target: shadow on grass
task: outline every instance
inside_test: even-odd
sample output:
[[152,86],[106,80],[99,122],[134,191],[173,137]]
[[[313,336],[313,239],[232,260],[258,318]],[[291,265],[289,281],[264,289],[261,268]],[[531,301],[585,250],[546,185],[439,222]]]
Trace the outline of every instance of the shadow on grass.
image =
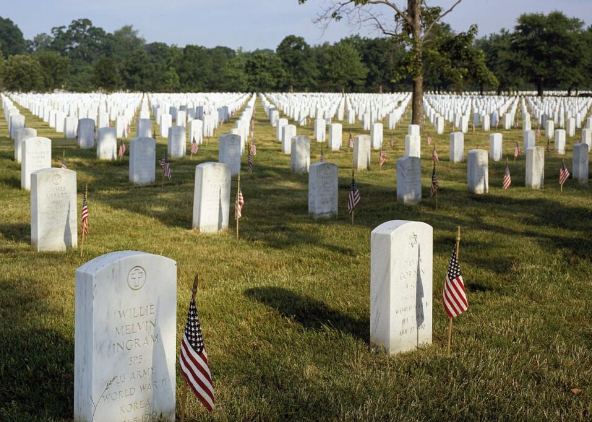
[[14,223],[12,224],[8,223],[6,224],[0,224],[0,232],[5,239],[20,243],[31,244],[31,225],[22,223]]
[[316,299],[300,295],[285,288],[266,286],[248,289],[243,293],[247,297],[260,302],[275,309],[284,317],[289,318],[299,323],[307,330],[320,330],[324,327],[337,330],[357,338],[369,344],[369,321],[356,319],[339,311],[333,310],[324,303]]

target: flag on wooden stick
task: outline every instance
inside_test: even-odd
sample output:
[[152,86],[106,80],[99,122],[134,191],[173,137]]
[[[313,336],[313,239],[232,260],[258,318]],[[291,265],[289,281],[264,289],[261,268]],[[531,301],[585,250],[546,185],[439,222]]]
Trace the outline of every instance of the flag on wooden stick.
[[352,181],[349,193],[348,202],[348,213],[352,213],[355,209],[359,203],[361,198],[360,197],[359,191],[352,171]]
[[432,153],[432,158],[434,162],[434,163],[439,162],[439,158],[436,150],[436,146],[434,145]]
[[242,217],[242,210],[245,204],[245,203],[241,188],[239,186],[237,193],[237,198],[235,204],[235,219],[238,219],[237,220]]
[[248,158],[248,171],[250,174],[253,170],[253,162],[251,153],[249,151]]
[[196,141],[195,136],[193,136],[192,145],[191,143],[191,148],[190,150],[192,155],[195,154],[197,154],[199,149],[198,145]]
[[186,325],[182,341],[179,360],[182,374],[191,389],[198,399],[206,408],[211,413],[215,404],[211,373],[208,364],[207,354],[204,347],[204,343],[194,298],[192,297],[190,304]]
[[436,194],[439,187],[438,181],[436,175],[436,162],[434,161],[433,167],[433,171],[432,175],[431,184],[430,197],[432,197],[433,198]]
[[254,140],[253,140],[250,145],[250,149],[251,155],[255,156],[257,151],[256,145]]
[[123,158],[125,154],[126,148],[124,143],[123,140],[121,140],[119,148],[118,154],[120,158]]
[[431,145],[432,139],[430,135],[428,133],[427,138],[427,145]]
[[350,130],[349,134],[349,138],[348,140],[349,144],[349,148],[353,148],[354,146],[354,139]]
[[564,160],[562,160],[562,164],[559,175],[559,184],[562,186],[568,179],[570,175],[570,174],[565,164]]
[[387,157],[386,152],[383,148],[380,153],[379,160],[379,166],[381,167],[385,164]]
[[520,150],[518,142],[517,141],[514,149],[514,158],[517,158],[519,156]]
[[167,157],[167,156],[166,152],[164,158],[160,160],[160,165],[163,170],[163,174],[165,178],[171,179],[172,178],[172,174],[170,168],[170,164]]
[[511,177],[508,164],[508,161],[506,161],[506,166],[503,179],[503,189],[506,190],[510,187],[511,183]]
[[82,208],[81,213],[82,233],[84,234],[88,234],[89,232],[88,216],[89,216],[87,197],[87,191],[86,189],[83,198]]
[[461,273],[456,251],[454,249],[450,262],[444,285],[443,296],[443,304],[446,311],[450,318],[453,318],[465,312],[468,308],[468,303],[465,290],[464,282]]

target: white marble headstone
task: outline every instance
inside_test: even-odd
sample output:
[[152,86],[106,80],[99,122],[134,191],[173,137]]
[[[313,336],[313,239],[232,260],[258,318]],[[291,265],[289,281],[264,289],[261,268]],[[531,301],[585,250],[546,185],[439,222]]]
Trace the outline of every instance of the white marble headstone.
[[239,135],[231,134],[226,134],[219,137],[219,162],[226,164],[229,166],[232,176],[238,175],[241,170],[241,138]]
[[31,174],[35,171],[51,167],[51,139],[40,137],[32,137],[21,142],[21,189],[30,190],[31,182]]
[[218,232],[228,227],[229,216],[231,181],[231,173],[229,165],[221,163],[207,162],[196,166],[195,177],[194,195],[193,218],[192,227],[197,229],[201,232]]
[[469,192],[477,194],[483,194],[488,193],[488,158],[487,151],[480,149],[469,150],[467,157],[467,184]]
[[117,160],[117,142],[116,129],[111,127],[104,127],[98,129],[97,150],[97,158],[100,160]]
[[93,119],[83,118],[79,119],[78,126],[78,146],[83,149],[89,149],[94,147],[95,139],[95,123]]
[[580,183],[584,184],[588,183],[589,177],[589,148],[587,144],[583,143],[575,143],[573,149],[573,160],[572,158],[573,166],[573,174],[572,176],[574,180],[578,180]]
[[366,170],[370,168],[370,151],[371,147],[370,142],[370,135],[359,135],[354,137],[353,160],[353,168],[357,170]]
[[502,157],[502,145],[503,137],[501,133],[494,133],[490,134],[489,141],[489,150],[490,148],[489,154],[490,158],[494,161],[499,161]]
[[157,255],[134,251],[122,251],[107,254],[91,260],[76,270],[75,309],[75,363],[74,386],[74,420],[78,422],[105,422],[152,421],[175,422],[176,364],[177,263],[173,260]]
[[417,157],[402,157],[397,160],[397,200],[403,204],[414,205],[419,203],[422,197],[421,186],[421,159]]
[[310,161],[310,137],[301,135],[299,135],[292,138],[291,153],[291,171],[297,173],[306,173],[309,171]]
[[335,163],[322,162],[316,162],[310,165],[309,172],[308,201],[308,211],[315,219],[336,217],[338,209],[338,167]]
[[544,165],[545,147],[534,147],[526,150],[526,174],[525,181],[526,187],[530,187],[534,189],[540,189],[544,187]]
[[450,148],[449,153],[450,161],[454,163],[461,162],[464,160],[464,134],[461,132],[451,132],[450,135]]
[[152,138],[133,138],[130,142],[129,175],[130,182],[139,185],[149,184],[155,181],[156,152],[156,141]]

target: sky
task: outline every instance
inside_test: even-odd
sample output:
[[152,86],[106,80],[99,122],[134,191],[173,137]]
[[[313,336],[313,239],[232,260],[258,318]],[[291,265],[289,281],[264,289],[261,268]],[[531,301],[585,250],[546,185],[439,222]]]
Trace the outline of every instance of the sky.
[[[306,4],[300,6],[297,0],[58,0],[6,0],[0,9],[0,17],[11,19],[22,31],[26,39],[31,39],[38,33],[50,33],[52,27],[69,25],[74,19],[87,18],[107,32],[111,32],[125,25],[132,25],[147,42],[164,42],[182,47],[189,43],[208,47],[225,46],[235,49],[240,47],[247,51],[266,48],[275,49],[285,36],[290,35],[302,36],[311,45],[333,42],[350,35],[375,36],[379,35],[373,28],[352,26],[345,21],[333,22],[325,31],[312,21],[332,0],[308,0]],[[479,28],[479,37],[497,32],[502,28],[510,29],[514,27],[518,16],[523,13],[547,13],[554,10],[560,10],[568,16],[582,19],[588,27],[592,22],[592,0],[464,0],[444,20],[456,31],[465,31],[475,22]],[[428,0],[429,4],[446,8],[451,6],[456,0]],[[399,4],[406,4],[406,0],[392,0]]]

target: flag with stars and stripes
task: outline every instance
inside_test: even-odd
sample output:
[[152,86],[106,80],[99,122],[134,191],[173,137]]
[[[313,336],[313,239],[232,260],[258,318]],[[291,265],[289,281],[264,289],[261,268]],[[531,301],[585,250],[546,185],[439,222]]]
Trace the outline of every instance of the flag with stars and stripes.
[[213,387],[210,369],[209,370],[207,354],[204,347],[204,342],[194,299],[192,298],[190,304],[186,325],[182,341],[179,360],[182,374],[188,385],[201,403],[205,406],[208,411],[212,412],[215,404]]
[[87,197],[87,193],[85,192],[83,199],[81,214],[82,232],[84,234],[88,234],[89,232],[88,215],[89,217],[88,206]]
[[164,177],[166,177],[169,179],[173,178],[172,177],[172,174],[170,168],[170,164],[168,160],[166,153],[164,158],[160,160],[160,165],[163,170]]
[[382,167],[386,161],[387,157],[385,149],[381,150],[379,158],[379,166],[381,166]]
[[450,262],[444,285],[443,296],[443,304],[446,311],[450,318],[453,318],[465,312],[468,308],[468,303],[465,290],[464,282],[461,273],[459,264],[456,253],[454,249]]
[[432,158],[435,163],[438,162],[439,162],[439,158],[437,153],[435,145],[434,145],[432,153]]
[[563,160],[559,175],[559,184],[562,185],[567,181],[570,175],[570,174]]
[[438,181],[436,175],[436,165],[434,161],[431,183],[430,197],[434,197],[439,187]]
[[195,136],[194,136],[192,141],[191,148],[190,150],[191,154],[197,154],[199,149],[198,145],[196,141]]
[[66,162],[65,158],[62,158],[60,168],[63,169],[67,169]]
[[503,179],[503,189],[506,190],[510,187],[511,183],[511,177],[509,169],[508,163],[506,163],[506,166]]
[[123,158],[125,154],[126,148],[124,143],[123,140],[120,143],[118,154],[120,158]]
[[517,141],[515,146],[514,153],[514,157],[517,158],[519,156],[520,150],[518,142]]
[[255,156],[256,154],[257,149],[256,146],[255,141],[252,141],[250,145],[250,149],[251,155]]
[[353,148],[354,146],[354,139],[350,130],[348,142],[349,142],[349,148]]
[[253,162],[251,153],[249,151],[248,158],[248,172],[252,172],[253,170]]
[[237,198],[235,204],[235,219],[238,219],[237,220],[242,217],[242,208],[244,207],[245,203],[242,191],[239,186],[239,188],[237,194]]
[[355,209],[359,203],[361,198],[360,197],[359,191],[354,177],[352,175],[352,181],[349,193],[348,202],[348,213],[352,213]]

